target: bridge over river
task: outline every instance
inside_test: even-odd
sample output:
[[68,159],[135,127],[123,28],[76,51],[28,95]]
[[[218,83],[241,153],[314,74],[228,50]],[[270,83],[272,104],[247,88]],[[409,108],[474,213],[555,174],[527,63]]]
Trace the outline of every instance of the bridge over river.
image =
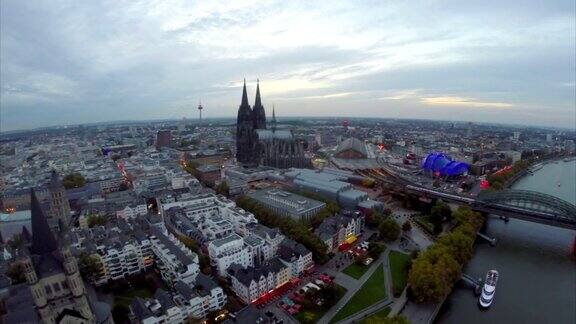
[[406,191],[416,193],[426,197],[440,198],[449,202],[469,205],[472,209],[480,212],[513,218],[559,227],[576,230],[576,206],[563,200],[553,196],[537,192],[522,190],[506,190],[491,192],[482,192],[474,198],[457,195],[418,186],[410,185],[405,186]]
[[448,202],[470,206],[473,210],[488,214],[492,214],[504,217],[514,218],[542,224],[576,230],[576,206],[559,198],[549,195],[532,191],[520,190],[505,190],[489,192],[483,191],[474,197],[468,196],[464,196],[424,187],[396,174],[395,172],[383,168],[384,173],[378,172],[368,174],[377,179],[388,183],[392,182],[403,188],[405,192],[419,195],[428,198],[439,198]]

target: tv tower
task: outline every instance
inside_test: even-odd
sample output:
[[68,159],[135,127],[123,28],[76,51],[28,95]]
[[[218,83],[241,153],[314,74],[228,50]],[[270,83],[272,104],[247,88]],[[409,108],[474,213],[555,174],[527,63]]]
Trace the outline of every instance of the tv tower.
[[197,110],[198,108],[199,114],[199,124],[203,123],[202,122],[202,112],[203,108],[201,104],[201,102],[200,100]]

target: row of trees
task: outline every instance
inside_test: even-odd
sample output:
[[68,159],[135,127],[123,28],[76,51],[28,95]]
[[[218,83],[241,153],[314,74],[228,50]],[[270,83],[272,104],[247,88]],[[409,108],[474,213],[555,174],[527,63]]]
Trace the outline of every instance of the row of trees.
[[301,222],[295,220],[288,217],[283,217],[276,214],[259,204],[254,200],[246,196],[241,196],[237,198],[236,203],[239,207],[244,209],[254,214],[258,221],[264,225],[275,228],[279,228],[283,234],[297,242],[302,244],[311,251],[316,262],[324,263],[329,259],[328,254],[327,247],[323,241],[317,236],[306,226]]
[[452,231],[441,235],[435,243],[422,253],[414,260],[408,276],[408,281],[410,288],[411,295],[417,303],[430,303],[440,302],[451,290],[455,282],[459,280],[463,266],[472,257],[473,251],[473,245],[477,231],[482,226],[484,219],[479,213],[473,211],[468,207],[464,206],[457,209],[452,216],[456,225]]
[[405,316],[401,315],[396,315],[391,317],[373,316],[369,317],[363,320],[362,323],[367,324],[408,324],[410,323],[408,319]]
[[494,174],[490,175],[487,179],[490,185],[490,190],[500,190],[504,189],[506,185],[508,180],[512,179],[515,175],[530,167],[536,160],[534,157],[529,159],[516,161],[509,171],[498,174]]
[[371,229],[377,229],[386,217],[390,216],[392,213],[391,209],[386,208],[381,212],[376,210],[372,210],[371,213],[367,214],[365,217],[365,225]]
[[378,229],[379,233],[379,237],[386,242],[391,242],[397,240],[401,234],[401,230],[408,231],[412,228],[409,222],[403,224],[401,229],[399,224],[391,218],[389,216],[392,214],[390,210],[384,210],[383,214],[377,211],[374,211],[365,217],[365,223],[369,228],[374,229]]
[[201,272],[207,275],[211,274],[210,261],[209,257],[202,252],[199,247],[197,242],[193,239],[187,236],[181,235],[177,235],[178,240],[183,243],[186,247],[197,254],[199,258],[199,265]]
[[216,186],[215,190],[217,194],[224,195],[225,197],[229,197],[230,193],[230,189],[228,183],[224,180],[220,182],[221,183],[217,186]]
[[433,231],[436,236],[442,232],[442,223],[446,221],[452,221],[452,211],[449,205],[439,200],[438,200],[432,208],[430,214],[430,221],[433,226]]
[[184,166],[183,169],[187,172],[194,176],[195,178],[199,178],[199,172],[196,168],[200,166],[200,164],[194,161],[187,161]]

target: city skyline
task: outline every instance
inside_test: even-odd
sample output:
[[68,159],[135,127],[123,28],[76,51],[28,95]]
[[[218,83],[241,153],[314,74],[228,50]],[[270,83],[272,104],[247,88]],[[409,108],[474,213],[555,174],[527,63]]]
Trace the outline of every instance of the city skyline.
[[135,120],[197,118],[197,102],[203,100],[203,118],[235,117],[243,78],[247,77],[249,100],[253,103],[257,77],[260,81],[266,113],[270,115],[273,103],[279,116],[358,117],[432,119],[571,128],[576,124],[575,41],[575,10],[573,1],[531,2],[520,6],[514,3],[477,4],[450,2],[432,3],[332,3],[328,6],[301,3],[251,2],[192,4],[182,1],[154,3],[79,3],[64,1],[53,3],[4,1],[1,6],[1,59],[0,130],[5,131],[60,125],[123,120]]

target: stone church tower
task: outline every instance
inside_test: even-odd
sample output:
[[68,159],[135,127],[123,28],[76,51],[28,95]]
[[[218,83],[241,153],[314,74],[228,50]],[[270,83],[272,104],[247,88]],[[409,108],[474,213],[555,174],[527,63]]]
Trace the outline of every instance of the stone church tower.
[[49,214],[49,224],[52,229],[57,231],[66,231],[70,222],[70,206],[66,196],[66,192],[57,172],[54,169],[51,174],[50,182],[48,186],[49,192],[49,201],[50,205]]
[[236,146],[236,157],[239,162],[246,165],[257,163],[254,158],[255,139],[254,128],[253,112],[248,102],[245,79],[244,82],[242,100],[238,110],[237,121]]
[[34,190],[31,194],[31,212],[32,244],[29,255],[24,258],[25,274],[26,280],[34,299],[34,303],[39,317],[43,323],[95,323],[96,319],[88,299],[83,281],[79,272],[78,265],[67,244],[59,244],[49,226],[48,221],[39,203]]
[[259,85],[259,81],[258,79],[257,84],[256,95],[252,113],[253,113],[253,117],[254,129],[266,129],[266,117],[265,110],[261,102],[261,99]]

